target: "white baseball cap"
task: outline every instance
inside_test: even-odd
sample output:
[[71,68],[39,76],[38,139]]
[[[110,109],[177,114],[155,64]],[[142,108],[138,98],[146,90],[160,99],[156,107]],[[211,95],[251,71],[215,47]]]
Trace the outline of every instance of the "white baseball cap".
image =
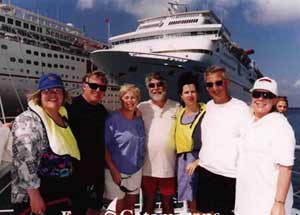
[[256,80],[253,87],[250,91],[251,92],[253,92],[255,90],[266,90],[272,93],[277,96],[278,96],[278,91],[277,82],[275,80],[268,77],[263,77]]

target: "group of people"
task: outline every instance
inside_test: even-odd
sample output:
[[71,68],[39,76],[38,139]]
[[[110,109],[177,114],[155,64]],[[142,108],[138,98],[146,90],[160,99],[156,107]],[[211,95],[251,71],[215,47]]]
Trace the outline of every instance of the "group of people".
[[174,214],[173,197],[177,194],[177,200],[187,201],[189,211],[193,214],[249,215],[258,214],[289,214],[292,205],[291,171],[294,160],[295,139],[293,130],[284,115],[275,111],[276,103],[279,104],[277,83],[272,78],[264,77],[257,79],[251,91],[252,101],[250,107],[241,100],[231,97],[228,90],[230,82],[225,69],[215,65],[208,68],[204,74],[204,83],[207,91],[212,99],[206,104],[199,102],[199,80],[196,74],[187,72],[178,79],[178,93],[179,103],[168,98],[167,94],[168,86],[165,78],[159,73],[148,74],[145,81],[150,99],[142,102],[139,88],[131,83],[120,86],[119,98],[122,106],[109,114],[101,103],[107,88],[107,81],[104,74],[100,72],[87,73],[83,78],[82,87],[83,93],[67,104],[69,97],[59,76],[53,73],[44,75],[40,78],[37,91],[29,97],[29,109],[16,118],[12,127],[13,141],[12,198],[17,214],[29,210],[36,214],[57,214],[50,206],[55,201],[66,198],[71,204],[72,215],[97,214],[106,200],[111,201],[117,197],[117,213],[127,210],[133,211],[141,188],[143,197],[142,214],[155,214],[156,200],[160,199],[163,214]]

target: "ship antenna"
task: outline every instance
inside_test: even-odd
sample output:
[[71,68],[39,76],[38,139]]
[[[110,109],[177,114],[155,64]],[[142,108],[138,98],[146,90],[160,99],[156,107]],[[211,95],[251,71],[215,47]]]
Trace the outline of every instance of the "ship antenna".
[[179,10],[179,7],[184,8],[184,11],[187,12],[189,11],[188,6],[187,4],[182,4],[177,2],[179,1],[172,1],[174,2],[169,2],[167,3],[171,6],[168,9],[169,12],[171,16],[172,15],[176,14]]

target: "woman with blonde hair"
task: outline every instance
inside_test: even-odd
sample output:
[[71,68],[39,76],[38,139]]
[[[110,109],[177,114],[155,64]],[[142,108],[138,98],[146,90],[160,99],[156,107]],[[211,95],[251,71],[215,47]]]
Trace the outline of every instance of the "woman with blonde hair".
[[118,110],[111,113],[106,121],[105,136],[106,148],[107,146],[106,159],[107,165],[109,169],[105,173],[105,182],[104,199],[112,200],[118,197],[117,206],[117,214],[125,210],[130,210],[133,214],[134,210],[134,203],[136,202],[141,186],[142,173],[141,169],[144,161],[145,141],[145,134],[143,121],[141,116],[137,116],[137,105],[140,99],[140,90],[134,85],[130,84],[121,85],[119,96],[121,101],[121,108]]

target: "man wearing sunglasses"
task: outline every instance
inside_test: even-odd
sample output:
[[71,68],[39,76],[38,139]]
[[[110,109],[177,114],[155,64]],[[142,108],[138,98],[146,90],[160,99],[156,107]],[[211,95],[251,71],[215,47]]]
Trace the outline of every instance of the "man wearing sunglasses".
[[229,80],[226,74],[225,68],[215,66],[211,66],[205,72],[204,77],[206,88],[209,94],[213,98],[207,103],[206,112],[201,125],[202,133],[202,147],[199,154],[199,184],[197,198],[197,204],[198,210],[204,213],[218,213],[224,215],[233,215],[235,195],[236,173],[237,144],[240,133],[238,129],[250,119],[250,112],[248,106],[242,101],[231,97],[228,92]]
[[145,81],[149,94],[150,100],[140,103],[138,108],[141,111],[145,127],[146,139],[146,148],[145,159],[143,169],[142,185],[143,197],[143,213],[154,214],[156,198],[158,189],[161,195],[162,209],[162,214],[173,214],[174,212],[172,198],[176,192],[175,184],[176,180],[175,175],[175,165],[176,157],[174,145],[170,143],[170,134],[172,125],[175,120],[175,115],[179,105],[178,103],[167,98],[167,89],[166,80],[158,73],[151,73],[146,77]]
[[107,111],[101,103],[107,88],[107,80],[104,73],[95,71],[97,72],[87,73],[82,80],[82,94],[72,99],[72,104],[67,107],[70,121],[71,128],[77,140],[81,156],[81,160],[78,164],[75,170],[75,177],[77,185],[81,187],[81,191],[78,195],[78,199],[80,199],[80,203],[78,205],[82,208],[83,212],[82,214],[98,214],[100,209],[102,208],[102,198],[104,186],[104,159],[105,151],[104,136],[105,120],[107,115]]

